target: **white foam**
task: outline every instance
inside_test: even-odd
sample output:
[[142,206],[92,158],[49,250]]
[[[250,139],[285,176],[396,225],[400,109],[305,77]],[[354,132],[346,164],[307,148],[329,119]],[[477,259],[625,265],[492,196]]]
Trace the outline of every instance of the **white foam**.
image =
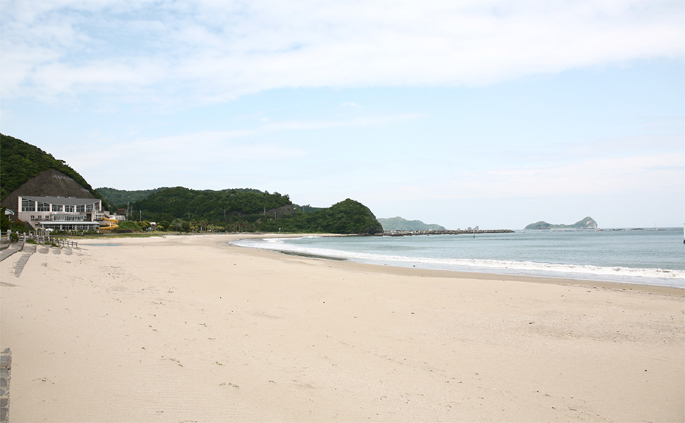
[[652,268],[607,267],[588,265],[574,265],[525,261],[482,260],[476,259],[445,259],[375,254],[345,251],[296,245],[285,242],[283,238],[269,238],[261,240],[255,239],[237,241],[231,243],[241,246],[291,252],[336,258],[344,258],[352,261],[408,267],[413,266],[446,270],[475,271],[514,274],[524,274],[568,278],[595,279],[630,282],[635,283],[648,283],[685,288],[685,271],[679,270]]

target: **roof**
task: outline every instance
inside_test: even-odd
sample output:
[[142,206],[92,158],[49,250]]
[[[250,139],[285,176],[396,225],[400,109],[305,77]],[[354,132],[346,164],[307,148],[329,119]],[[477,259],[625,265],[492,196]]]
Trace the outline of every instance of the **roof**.
[[98,199],[94,199],[69,197],[55,197],[49,196],[45,197],[31,196],[19,196],[20,198],[32,200],[37,202],[41,202],[53,204],[64,205],[84,205],[93,204],[102,200]]
[[88,225],[95,225],[100,226],[99,222],[87,221],[39,221],[38,223],[42,225],[64,225],[69,224]]

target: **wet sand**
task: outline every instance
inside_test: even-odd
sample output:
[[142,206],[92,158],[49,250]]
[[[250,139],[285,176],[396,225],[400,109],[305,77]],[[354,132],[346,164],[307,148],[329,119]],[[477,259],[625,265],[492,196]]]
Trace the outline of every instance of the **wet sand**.
[[685,306],[683,290],[607,283],[393,268],[287,255],[226,245],[233,235],[111,240],[119,246],[96,246],[101,240],[80,242],[80,250],[32,254],[19,273],[22,252],[0,262],[0,349],[12,348],[10,421],[101,422],[336,421],[683,421],[685,417]]

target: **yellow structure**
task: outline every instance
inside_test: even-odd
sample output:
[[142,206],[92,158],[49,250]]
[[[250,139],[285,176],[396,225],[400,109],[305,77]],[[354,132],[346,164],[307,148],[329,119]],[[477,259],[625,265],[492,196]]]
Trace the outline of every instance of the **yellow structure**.
[[99,230],[110,230],[117,229],[118,227],[118,220],[113,218],[103,217],[101,224],[104,224],[104,226],[100,226]]

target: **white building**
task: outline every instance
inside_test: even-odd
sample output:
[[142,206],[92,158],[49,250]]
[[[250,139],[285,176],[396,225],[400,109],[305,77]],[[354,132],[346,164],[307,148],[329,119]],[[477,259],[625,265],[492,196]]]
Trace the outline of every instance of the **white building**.
[[74,230],[81,230],[98,229],[100,225],[96,220],[102,220],[103,216],[101,200],[92,198],[56,197],[18,196],[18,209],[17,218],[23,222],[27,222],[35,229]]

